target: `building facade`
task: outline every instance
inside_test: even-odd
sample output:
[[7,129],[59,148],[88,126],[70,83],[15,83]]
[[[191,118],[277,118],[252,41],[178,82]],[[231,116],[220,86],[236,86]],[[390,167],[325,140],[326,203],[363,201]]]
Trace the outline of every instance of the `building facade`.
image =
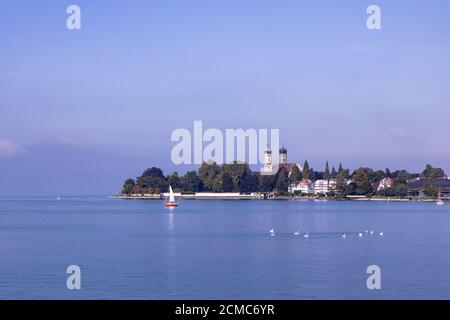
[[392,187],[393,183],[393,179],[389,178],[383,178],[378,184],[375,189],[378,191],[384,190]]
[[288,188],[288,192],[292,193],[296,193],[296,192],[304,194],[310,194],[314,193],[314,185],[311,180],[307,179],[304,179],[295,184],[291,184]]
[[409,180],[407,183],[407,188],[408,196],[415,197],[422,197],[426,196],[426,190],[431,187],[437,189],[441,194],[441,196],[446,198],[450,197],[450,179],[446,178],[439,179],[417,178],[418,179]]
[[314,190],[314,194],[322,194],[326,195],[329,193],[334,191],[336,187],[336,180],[334,179],[328,179],[324,180],[318,180],[314,182],[314,187],[313,185]]

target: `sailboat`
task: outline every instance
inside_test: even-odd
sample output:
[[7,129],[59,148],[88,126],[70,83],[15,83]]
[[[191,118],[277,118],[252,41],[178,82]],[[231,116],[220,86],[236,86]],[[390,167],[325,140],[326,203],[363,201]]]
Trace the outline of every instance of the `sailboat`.
[[178,204],[175,200],[174,192],[173,191],[171,186],[169,186],[169,199],[166,198],[166,201],[164,205],[166,207],[177,207],[178,205]]
[[444,202],[441,197],[441,192],[439,192],[439,194],[436,204],[440,206],[445,204],[444,203]]

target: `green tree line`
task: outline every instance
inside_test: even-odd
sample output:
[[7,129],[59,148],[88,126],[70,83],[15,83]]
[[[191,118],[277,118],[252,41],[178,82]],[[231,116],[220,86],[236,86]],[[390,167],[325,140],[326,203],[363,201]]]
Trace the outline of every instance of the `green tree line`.
[[[362,167],[351,172],[340,164],[337,170],[334,166],[331,170],[327,160],[323,171],[315,171],[305,160],[302,171],[296,166],[292,166],[289,172],[282,166],[275,175],[262,175],[258,172],[253,172],[246,163],[233,163],[219,165],[213,162],[203,163],[198,171],[189,171],[184,175],[180,175],[176,172],[166,176],[160,168],[154,167],[148,169],[135,179],[128,178],[125,182],[122,190],[122,194],[157,194],[167,191],[170,184],[175,192],[191,193],[200,192],[238,192],[242,193],[259,192],[274,192],[280,195],[286,194],[290,184],[294,184],[304,179],[312,181],[323,179],[336,179],[336,186],[334,192],[334,196],[361,195],[400,196],[407,196],[407,181],[419,177],[434,179],[442,178],[446,176],[444,171],[440,168],[435,168],[430,165],[426,166],[422,173],[410,173],[405,170],[400,170],[392,172],[388,169],[384,170],[376,170],[366,167]],[[374,186],[386,177],[392,179],[391,186],[377,192]],[[440,191],[431,184],[424,192],[432,196]]]

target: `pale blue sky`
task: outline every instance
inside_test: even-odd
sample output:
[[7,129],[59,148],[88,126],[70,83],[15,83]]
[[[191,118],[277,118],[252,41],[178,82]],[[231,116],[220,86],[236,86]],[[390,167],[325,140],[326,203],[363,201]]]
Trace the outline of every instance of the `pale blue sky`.
[[[138,176],[146,167],[159,166],[167,173],[173,170],[186,171],[186,167],[176,167],[170,163],[171,133],[176,128],[192,128],[194,120],[203,120],[206,128],[278,128],[292,161],[309,160],[313,167],[322,169],[326,160],[337,166],[341,160],[346,167],[367,166],[420,171],[428,161],[450,171],[450,104],[450,1],[105,1],[0,1],[0,195],[21,194],[102,194],[118,191],[124,178]],[[82,31],[70,31],[65,28],[66,6],[77,3],[82,9]],[[372,3],[382,8],[382,31],[369,31],[366,27],[366,9]]]

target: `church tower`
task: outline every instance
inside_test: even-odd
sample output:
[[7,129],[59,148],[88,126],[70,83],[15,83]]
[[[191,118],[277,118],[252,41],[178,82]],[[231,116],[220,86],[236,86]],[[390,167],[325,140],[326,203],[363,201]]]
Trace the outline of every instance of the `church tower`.
[[282,164],[287,164],[287,149],[283,146],[279,151],[279,162],[282,166]]
[[272,152],[269,146],[264,150],[264,172],[272,172]]

